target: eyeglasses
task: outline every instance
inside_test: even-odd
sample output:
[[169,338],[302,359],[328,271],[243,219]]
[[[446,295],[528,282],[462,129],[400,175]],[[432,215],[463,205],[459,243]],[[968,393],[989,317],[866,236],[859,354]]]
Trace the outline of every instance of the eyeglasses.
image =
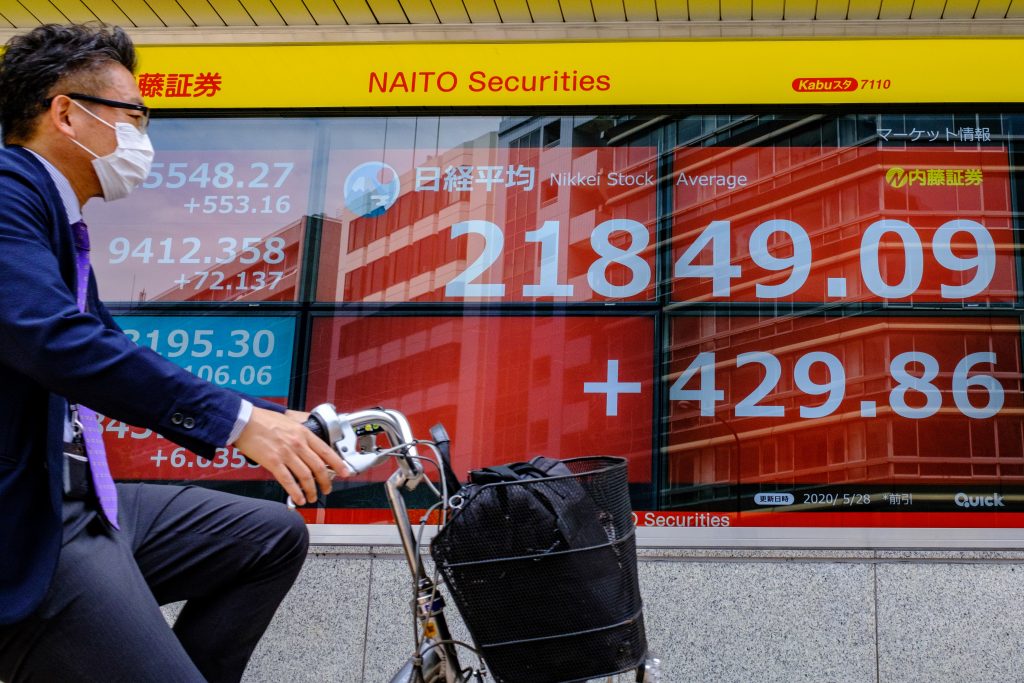
[[[137,111],[142,113],[141,119],[137,122],[137,126],[141,132],[145,132],[148,126],[151,111],[149,107],[138,104],[106,99],[79,93],[68,93],[64,95],[71,99],[84,101],[103,105],[115,108]],[[42,102],[44,106],[49,107],[54,98],[48,98]]]

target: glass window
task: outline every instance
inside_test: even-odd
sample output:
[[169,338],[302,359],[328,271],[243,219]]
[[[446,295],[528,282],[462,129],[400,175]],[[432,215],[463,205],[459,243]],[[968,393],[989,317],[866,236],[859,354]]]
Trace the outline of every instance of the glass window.
[[[298,118],[163,118],[151,123],[158,164],[142,190],[124,203],[89,206],[87,216],[105,257],[95,259],[102,292],[136,340],[219,384],[294,406],[331,402],[343,411],[384,404],[408,414],[419,433],[442,421],[452,436],[456,472],[536,456],[618,455],[627,458],[638,525],[685,527],[766,526],[901,527],[1024,526],[1024,388],[1022,382],[1020,222],[1022,114],[782,111],[742,113],[452,114]],[[128,479],[199,480],[283,499],[268,478],[230,449],[207,461],[135,428],[109,423],[116,473]],[[315,521],[368,523],[388,519],[379,482],[389,472],[375,471],[341,483]]]

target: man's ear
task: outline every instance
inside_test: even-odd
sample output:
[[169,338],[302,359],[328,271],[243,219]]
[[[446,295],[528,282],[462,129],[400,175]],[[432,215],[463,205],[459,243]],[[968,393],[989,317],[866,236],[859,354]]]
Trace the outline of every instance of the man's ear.
[[57,95],[52,99],[49,109],[43,114],[47,121],[56,129],[65,135],[73,139],[77,137],[71,122],[72,110],[74,107],[72,100],[65,95]]

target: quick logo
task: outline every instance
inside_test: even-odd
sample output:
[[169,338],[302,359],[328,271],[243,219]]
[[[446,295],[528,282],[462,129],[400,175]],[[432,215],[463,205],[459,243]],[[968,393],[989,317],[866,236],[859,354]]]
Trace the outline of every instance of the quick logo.
[[957,506],[965,508],[988,507],[1005,507],[1003,496],[996,493],[990,496],[974,495],[969,495],[963,492],[958,492],[954,497],[954,502]]

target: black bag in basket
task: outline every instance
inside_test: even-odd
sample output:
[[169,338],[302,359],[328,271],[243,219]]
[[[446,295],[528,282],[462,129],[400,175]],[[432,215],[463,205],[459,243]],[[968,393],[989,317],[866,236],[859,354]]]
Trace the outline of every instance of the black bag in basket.
[[[529,461],[471,471],[469,484],[460,490],[464,503],[459,513],[462,517],[450,533],[473,533],[458,560],[494,559],[497,544],[498,556],[503,550],[513,550],[518,554],[536,555],[604,544],[608,541],[603,524],[609,515],[600,511],[580,484],[572,478],[572,472],[559,460],[538,456]],[[476,533],[485,527],[501,535],[484,544]],[[489,484],[531,481],[529,486],[497,486],[485,488]],[[548,480],[553,477],[565,477],[565,479]],[[474,547],[482,554],[477,558]]]
[[646,652],[636,566],[635,546],[624,460],[613,458],[577,458],[566,462],[538,456],[531,461],[473,471],[459,494],[464,501],[431,544],[431,552],[468,627],[496,681],[537,683],[583,679],[639,667]]

